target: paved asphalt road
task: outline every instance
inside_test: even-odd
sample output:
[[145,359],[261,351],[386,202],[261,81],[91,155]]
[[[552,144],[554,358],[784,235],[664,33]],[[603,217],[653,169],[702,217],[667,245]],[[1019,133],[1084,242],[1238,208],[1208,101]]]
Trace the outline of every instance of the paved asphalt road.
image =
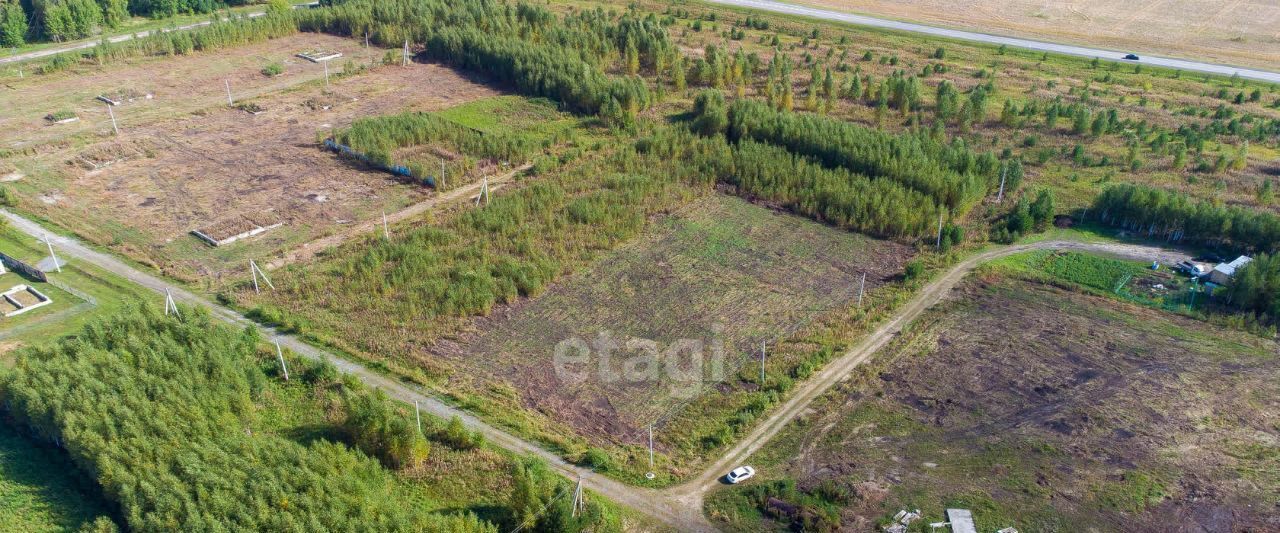
[[1238,74],[1243,78],[1280,83],[1280,73],[1216,64],[1145,55],[1139,51],[1114,51],[1097,49],[1081,46],[1067,45],[974,32],[949,29],[913,23],[891,20],[824,9],[801,6],[769,0],[705,0],[711,3],[729,5],[875,27],[906,31],[957,39],[981,42],[1084,57],[1123,61],[1126,54],[1132,52],[1141,56],[1139,63],[1187,71],[1226,75]]

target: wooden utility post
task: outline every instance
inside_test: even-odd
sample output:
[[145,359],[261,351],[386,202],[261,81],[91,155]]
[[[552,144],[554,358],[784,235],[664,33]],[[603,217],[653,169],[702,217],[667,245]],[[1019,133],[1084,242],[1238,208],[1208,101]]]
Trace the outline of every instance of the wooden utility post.
[[229,79],[224,79],[224,84],[226,88],[226,92],[229,106],[233,106],[234,102],[232,96],[229,85]]

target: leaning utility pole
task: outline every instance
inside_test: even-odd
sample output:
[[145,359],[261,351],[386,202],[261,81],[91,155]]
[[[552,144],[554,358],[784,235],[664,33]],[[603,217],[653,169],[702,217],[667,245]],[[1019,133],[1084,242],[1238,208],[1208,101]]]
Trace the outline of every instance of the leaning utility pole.
[[61,273],[60,263],[55,253],[51,243],[51,239],[47,234],[44,238],[44,242],[47,246],[50,256],[52,262],[57,273]]
[[943,225],[943,219],[944,215],[940,211],[939,217],[937,239],[936,245],[938,250],[941,250],[942,233]]
[[857,304],[860,309],[862,305],[865,286],[866,277],[866,273],[864,272],[861,277],[860,286],[858,294]]
[[166,316],[170,314],[171,311],[174,316],[180,316],[178,308],[173,298],[170,290],[167,287],[165,290],[166,299],[165,306],[165,312]]
[[114,114],[113,109],[111,104],[106,104],[108,109],[109,115],[112,123],[114,135],[119,137],[119,131],[116,120]]
[[280,346],[279,342],[274,342],[277,350],[278,359],[282,370],[285,381],[289,381],[289,375],[285,361],[283,358],[281,346]]
[[255,293],[259,293],[258,277],[261,276],[265,283],[273,290],[276,289],[265,273],[261,268],[257,266],[254,260],[250,259],[251,274],[253,275],[253,282],[255,290]]
[[226,92],[229,106],[233,106],[234,102],[232,96],[229,85],[229,79],[224,79],[224,84],[226,88]]
[[1002,165],[1001,180],[998,194],[997,203],[1002,203],[1002,199],[1005,188],[1006,179],[1008,167],[1007,163],[1004,165]]
[[577,516],[585,510],[585,501],[583,495],[583,480],[581,474],[580,475],[575,488],[571,514],[575,517]]

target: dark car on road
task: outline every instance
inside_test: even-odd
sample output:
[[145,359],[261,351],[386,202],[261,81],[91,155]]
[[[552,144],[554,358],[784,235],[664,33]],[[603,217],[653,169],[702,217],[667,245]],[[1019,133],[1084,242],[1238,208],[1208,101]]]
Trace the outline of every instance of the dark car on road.
[[1128,60],[1137,61],[1141,59],[1138,55],[1131,53],[1124,55],[1123,59]]

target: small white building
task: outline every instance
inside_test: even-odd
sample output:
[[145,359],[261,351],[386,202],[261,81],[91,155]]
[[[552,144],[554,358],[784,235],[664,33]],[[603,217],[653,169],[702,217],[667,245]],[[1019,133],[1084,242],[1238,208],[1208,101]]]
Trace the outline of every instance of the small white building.
[[1253,258],[1246,256],[1241,256],[1229,263],[1223,263],[1216,266],[1208,275],[1208,281],[1223,286],[1228,285],[1238,270],[1250,262]]

